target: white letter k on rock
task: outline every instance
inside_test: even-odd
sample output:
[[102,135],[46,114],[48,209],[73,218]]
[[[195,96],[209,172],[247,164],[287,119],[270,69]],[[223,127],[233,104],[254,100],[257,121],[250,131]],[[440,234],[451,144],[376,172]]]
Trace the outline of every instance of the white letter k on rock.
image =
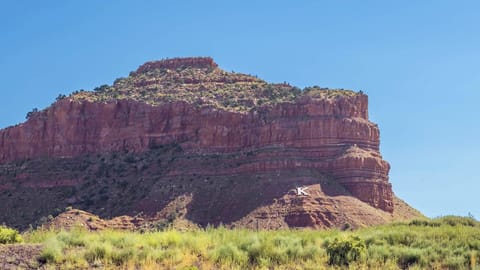
[[309,196],[309,194],[305,191],[310,187],[297,187],[297,194],[298,196],[302,195]]

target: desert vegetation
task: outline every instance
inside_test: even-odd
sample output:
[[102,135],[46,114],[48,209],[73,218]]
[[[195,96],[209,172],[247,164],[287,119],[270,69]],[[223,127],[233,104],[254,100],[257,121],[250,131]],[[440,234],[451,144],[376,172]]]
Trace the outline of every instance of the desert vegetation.
[[17,230],[3,226],[0,226],[0,244],[9,244],[22,242],[23,240],[21,236]]
[[271,105],[286,102],[293,102],[299,97],[306,95],[315,98],[333,98],[341,96],[352,96],[358,94],[350,90],[321,88],[317,86],[308,87],[303,90],[293,86],[286,82],[274,84],[266,82],[253,75],[225,71],[217,67],[213,68],[189,67],[185,66],[174,69],[161,68],[148,70],[141,72],[132,72],[128,77],[116,79],[112,85],[103,85],[95,88],[91,91],[76,91],[69,97],[74,100],[85,100],[99,102],[107,102],[120,99],[132,99],[153,105],[157,105],[177,101],[181,101],[196,105],[211,106],[229,111],[246,112],[257,106],[264,105]]
[[90,232],[79,227],[68,231],[59,231],[38,229],[22,234],[26,244],[42,244],[42,251],[37,261],[46,268],[75,269],[98,267],[109,269],[274,269],[323,269],[327,268],[342,269],[476,269],[480,256],[480,224],[472,218],[448,216],[431,220],[416,220],[406,223],[398,223],[355,230],[302,230],[252,231],[240,229],[211,228],[183,231],[171,228],[160,231],[134,232],[122,231],[104,231]]

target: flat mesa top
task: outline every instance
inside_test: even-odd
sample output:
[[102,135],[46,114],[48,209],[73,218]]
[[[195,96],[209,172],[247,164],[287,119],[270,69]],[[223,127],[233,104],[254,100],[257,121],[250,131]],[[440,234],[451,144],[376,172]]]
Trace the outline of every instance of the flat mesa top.
[[202,68],[213,69],[218,67],[213,58],[209,57],[188,57],[186,58],[180,58],[166,59],[155,61],[151,61],[147,62],[139,67],[136,72],[138,74],[146,72],[157,69],[169,69],[173,70],[183,68]]
[[103,85],[91,91],[76,91],[67,98],[77,101],[106,102],[124,99],[128,99],[143,102],[152,105],[159,105],[177,101],[181,101],[200,106],[212,106],[219,109],[235,112],[247,112],[257,107],[287,102],[294,102],[304,95],[316,99],[328,99],[342,97],[350,97],[363,94],[349,90],[321,88],[316,86],[306,88],[302,90],[285,82],[281,83],[269,83],[253,75],[234,72],[228,72],[220,68],[211,57],[189,57],[187,58],[174,58],[148,62],[140,66],[137,70],[130,73],[128,77],[116,79],[112,85]]

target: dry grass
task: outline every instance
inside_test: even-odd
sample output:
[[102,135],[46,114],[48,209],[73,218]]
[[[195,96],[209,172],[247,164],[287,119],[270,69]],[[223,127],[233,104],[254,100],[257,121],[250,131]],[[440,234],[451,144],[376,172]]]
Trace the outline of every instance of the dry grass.
[[[301,230],[264,231],[230,230],[223,228],[210,228],[186,232],[171,230],[143,233],[115,231],[89,232],[78,228],[70,231],[34,231],[23,235],[28,243],[44,243],[44,249],[41,257],[48,265],[68,269],[78,269],[96,266],[108,269],[272,269],[322,269],[330,267],[341,267],[351,269],[471,269],[477,267],[480,257],[480,225],[474,219],[455,217],[447,217],[434,220],[418,220],[407,223],[400,223],[367,228],[355,231],[324,230],[326,231]],[[355,256],[345,255],[345,260],[331,260],[332,253],[343,257],[342,250],[350,245],[355,246],[359,249]],[[340,261],[343,266],[328,265]],[[332,249],[330,243],[336,243],[336,249]]]

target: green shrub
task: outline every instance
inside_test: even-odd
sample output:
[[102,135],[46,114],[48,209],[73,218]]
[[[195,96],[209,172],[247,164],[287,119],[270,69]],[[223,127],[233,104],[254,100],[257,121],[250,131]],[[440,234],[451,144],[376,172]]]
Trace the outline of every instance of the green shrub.
[[130,260],[134,258],[135,257],[135,253],[134,249],[130,248],[126,248],[122,249],[115,249],[111,252],[110,256],[112,263],[113,263],[118,266],[125,264]]
[[62,261],[63,259],[63,250],[64,246],[62,242],[60,242],[56,237],[52,237],[47,239],[44,243],[44,247],[41,254],[39,258],[39,261],[43,263],[57,263]]
[[[455,256],[451,257],[445,258],[445,262],[443,266],[447,269],[455,270],[458,269],[466,269],[467,261],[465,257],[461,256]],[[475,265],[473,265],[472,269],[474,269]]]
[[26,114],[26,119],[27,119],[31,118],[34,114],[38,113],[39,109],[38,111],[38,108],[33,108],[31,111]]
[[352,236],[342,239],[336,238],[331,242],[326,242],[325,246],[328,257],[328,264],[331,265],[343,266],[347,266],[353,262],[358,261],[362,257],[366,250],[365,241],[356,236]]
[[63,243],[68,246],[73,247],[82,247],[86,246],[86,241],[84,235],[88,233],[89,232],[84,231],[83,228],[76,228],[76,229],[69,232],[63,231],[58,232],[57,236],[56,238]]
[[409,226],[421,226],[438,227],[442,224],[438,221],[435,221],[423,219],[414,219],[416,220],[412,220],[409,224]]
[[212,251],[210,257],[216,262],[225,264],[230,265],[246,265],[248,261],[248,258],[246,253],[239,249],[238,248],[238,247],[231,243],[227,243],[229,244],[222,245],[218,247],[213,250]]
[[396,231],[392,231],[387,234],[384,235],[384,239],[386,240],[388,244],[394,246],[394,245],[398,245],[409,246],[413,244],[418,237],[415,232],[404,231],[400,232]]
[[416,249],[405,249],[404,248],[398,257],[397,262],[400,268],[403,269],[407,269],[416,264],[423,266],[423,264],[422,255],[420,251]]
[[58,101],[62,100],[66,98],[66,95],[62,94],[60,94],[56,97],[56,101]]
[[446,216],[436,219],[437,220],[443,224],[446,224],[452,226],[458,226],[460,225],[474,227],[479,225],[479,222],[474,219],[475,218],[469,217],[449,216]]
[[23,240],[21,236],[17,230],[10,228],[2,226],[0,226],[0,244],[9,244],[23,242]]
[[85,252],[84,255],[85,260],[91,263],[95,262],[97,260],[103,260],[106,258],[111,257],[112,249],[111,245],[107,243],[92,243]]

